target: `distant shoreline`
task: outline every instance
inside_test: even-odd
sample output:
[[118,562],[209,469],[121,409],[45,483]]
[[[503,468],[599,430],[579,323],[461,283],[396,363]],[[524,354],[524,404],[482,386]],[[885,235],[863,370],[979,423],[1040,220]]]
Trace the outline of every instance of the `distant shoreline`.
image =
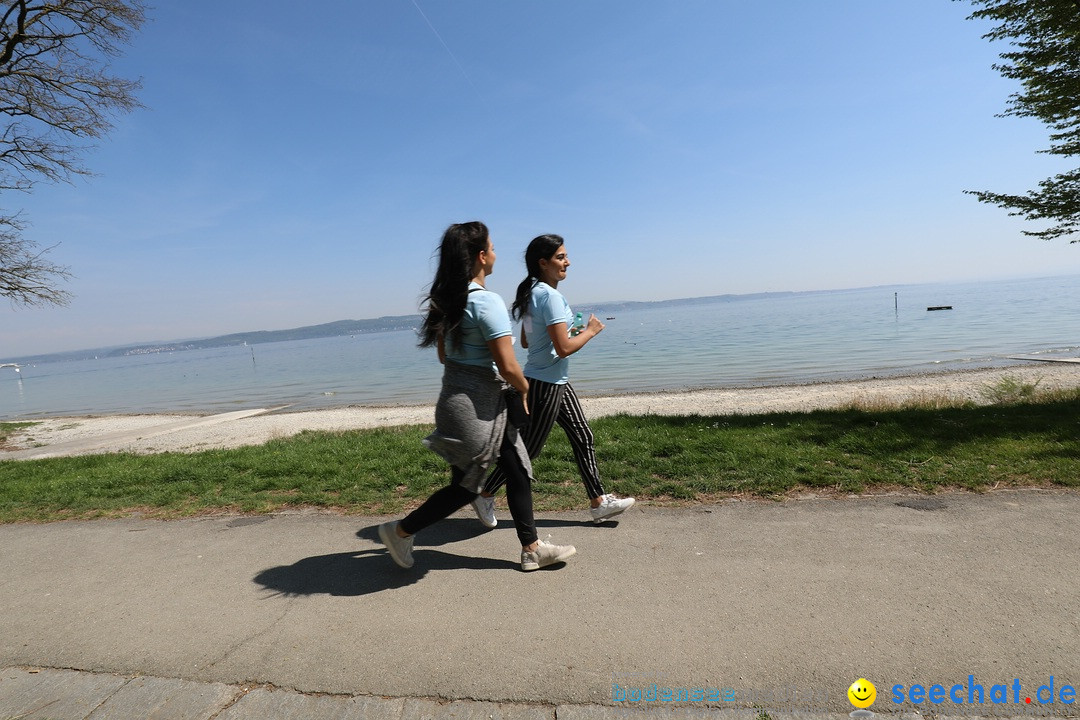
[[[357,320],[343,320],[279,330],[260,330],[181,340],[135,342],[101,348],[89,348],[24,356],[0,361],[29,365],[36,363],[62,362],[137,355],[145,355],[227,347],[238,347],[296,340],[329,338],[372,333],[395,332],[417,328],[423,320],[418,313]],[[694,305],[718,302],[733,302],[760,298],[848,291],[847,289],[817,291],[791,291],[730,294],[652,301],[613,301],[580,305],[584,309],[604,313],[648,307]]]
[[[207,416],[188,414],[105,415],[30,419],[35,425],[9,438],[9,447],[0,451],[0,459],[17,459],[31,455],[71,455],[110,452],[154,453],[161,452],[187,452],[261,444],[307,430],[335,431],[433,423],[434,408],[430,405],[405,405],[397,406],[351,406],[290,412],[287,408],[243,411],[251,414],[237,418],[238,412]],[[582,402],[587,417],[594,418],[623,413],[633,415],[719,415],[809,411],[880,402],[896,403],[938,396],[983,403],[985,391],[1007,377],[1047,390],[1080,387],[1080,364],[1034,363],[1010,368],[950,371],[883,378],[789,385],[711,389],[583,397]]]
[[[414,328],[420,324],[422,316],[416,313],[355,320],[343,320],[279,330],[257,330],[194,338],[156,341],[137,341],[98,348],[88,348],[7,358],[0,358],[0,362],[26,364],[84,360],[97,358],[251,345],[306,339],[337,337],[369,333],[394,332]],[[643,301],[613,301],[578,303],[579,308],[603,315],[651,307],[673,307],[749,301],[765,298],[818,295],[836,293],[849,293],[878,289],[898,291],[907,289],[933,286],[940,283],[905,283],[893,285],[878,285],[817,290],[766,291],[747,293],[725,293],[715,295]],[[1003,278],[981,281],[958,281],[960,285],[970,283],[1052,279],[1077,276],[1073,273],[1031,278]]]

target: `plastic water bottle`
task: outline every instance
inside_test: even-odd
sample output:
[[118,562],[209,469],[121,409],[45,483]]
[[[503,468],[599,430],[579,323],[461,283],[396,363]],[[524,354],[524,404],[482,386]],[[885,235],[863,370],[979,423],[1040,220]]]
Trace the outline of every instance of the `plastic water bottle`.
[[583,330],[585,325],[582,312],[580,311],[576,313],[573,326],[571,329],[571,335],[575,336]]

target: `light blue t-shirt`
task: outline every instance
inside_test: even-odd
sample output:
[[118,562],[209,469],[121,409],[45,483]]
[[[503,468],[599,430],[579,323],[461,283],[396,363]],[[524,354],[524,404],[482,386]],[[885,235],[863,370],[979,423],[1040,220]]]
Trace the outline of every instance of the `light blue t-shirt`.
[[524,371],[526,377],[554,384],[564,384],[569,380],[569,358],[559,358],[547,329],[552,324],[565,324],[559,331],[566,332],[573,321],[574,316],[570,306],[564,297],[558,290],[543,282],[537,282],[531,289],[529,307],[524,319],[525,334],[529,345],[527,361]]
[[446,358],[462,364],[478,366],[489,366],[497,370],[487,342],[513,333],[510,317],[503,299],[496,293],[486,290],[476,282],[470,282],[468,299],[461,325],[462,346],[456,349],[450,338],[445,339]]

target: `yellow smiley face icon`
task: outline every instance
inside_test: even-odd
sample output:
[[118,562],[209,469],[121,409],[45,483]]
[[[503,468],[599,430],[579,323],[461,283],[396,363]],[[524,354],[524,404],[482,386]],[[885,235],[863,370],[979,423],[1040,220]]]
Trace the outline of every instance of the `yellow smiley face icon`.
[[876,698],[876,689],[874,685],[864,678],[860,678],[850,686],[847,693],[849,700],[854,707],[864,709],[872,705]]

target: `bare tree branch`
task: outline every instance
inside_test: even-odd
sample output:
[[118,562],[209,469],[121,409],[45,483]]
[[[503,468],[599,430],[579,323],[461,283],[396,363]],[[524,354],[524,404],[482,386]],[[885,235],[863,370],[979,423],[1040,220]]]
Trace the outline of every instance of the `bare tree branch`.
[[[0,1],[0,191],[29,191],[39,182],[70,181],[74,176],[90,174],[81,162],[90,142],[110,132],[114,116],[140,107],[135,95],[141,83],[108,74],[108,59],[117,56],[145,20],[145,0],[15,0]],[[0,216],[0,297],[8,297],[15,305],[66,304],[70,297],[54,285],[71,277],[68,268],[50,263],[44,257],[54,246],[38,252],[36,243],[23,237],[25,226],[18,214]]]
[[25,225],[17,216],[0,216],[0,297],[6,297],[15,305],[27,306],[44,304],[65,305],[70,301],[70,294],[56,287],[57,280],[68,280],[71,276],[69,269],[49,262],[44,256],[53,248],[37,251],[37,246],[22,236]]

